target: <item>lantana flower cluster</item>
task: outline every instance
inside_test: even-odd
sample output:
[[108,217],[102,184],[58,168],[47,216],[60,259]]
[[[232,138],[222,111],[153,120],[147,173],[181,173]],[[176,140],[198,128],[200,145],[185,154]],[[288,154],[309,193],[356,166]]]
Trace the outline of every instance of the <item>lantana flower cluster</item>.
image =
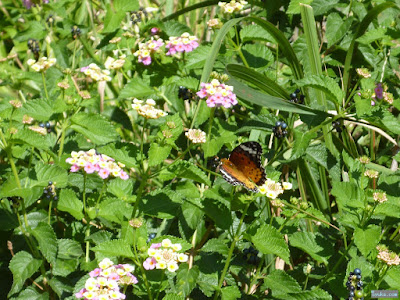
[[188,255],[179,252],[182,248],[181,244],[177,243],[173,244],[170,239],[165,239],[160,243],[153,243],[148,250],[149,257],[143,262],[143,266],[146,270],[161,269],[166,269],[171,272],[175,272],[179,268],[178,263],[188,262]]
[[82,169],[88,174],[97,173],[102,179],[106,179],[110,176],[117,177],[121,178],[123,180],[127,180],[130,176],[122,169],[126,166],[120,162],[116,162],[113,158],[103,154],[97,154],[95,150],[93,149],[87,151],[78,151],[80,152],[72,151],[71,153],[71,157],[67,158],[66,162],[72,165],[70,171],[71,172],[77,172]]
[[179,37],[170,37],[166,44],[165,48],[169,51],[165,54],[168,55],[173,55],[177,53],[191,52],[199,46],[198,39],[196,36],[190,36],[190,34],[186,32]]
[[208,107],[215,107],[224,106],[225,108],[229,108],[238,103],[236,96],[233,92],[233,86],[226,85],[221,83],[217,79],[213,79],[210,83],[201,83],[201,89],[197,94],[201,99],[206,98],[206,102]]
[[102,70],[97,64],[93,63],[89,64],[91,65],[81,68],[81,70],[79,70],[85,74],[85,75],[89,76],[92,80],[97,81],[111,81],[110,72],[109,70]]
[[45,71],[56,63],[56,58],[52,58],[48,59],[47,57],[41,57],[38,61],[31,59],[28,60],[27,63],[34,71],[39,72]]
[[120,55],[118,59],[116,59],[112,57],[108,56],[104,64],[105,68],[109,70],[116,69],[121,69],[125,62],[126,55]]
[[139,100],[135,98],[133,101],[132,108],[136,110],[138,114],[148,119],[157,119],[159,118],[167,115],[167,113],[160,109],[155,108],[155,101],[152,99],[147,99],[144,105],[142,100]]
[[160,38],[156,40],[152,37],[151,40],[148,41],[144,43],[139,43],[139,50],[138,50],[133,54],[138,57],[138,62],[140,62],[144,64],[145,65],[150,65],[152,61],[151,56],[151,54],[162,51],[159,49],[164,45],[164,41]]
[[237,1],[233,0],[229,2],[219,2],[218,5],[219,6],[222,8],[224,13],[227,13],[232,14],[232,13],[241,11],[248,2],[243,0]]
[[376,248],[379,252],[377,256],[378,259],[381,260],[390,266],[393,265],[399,265],[400,263],[400,258],[396,253],[391,251],[384,245],[378,245]]
[[85,284],[85,287],[75,294],[75,297],[79,299],[83,298],[86,300],[97,299],[95,300],[125,299],[126,297],[120,290],[120,285],[126,285],[137,284],[138,282],[137,278],[132,273],[134,270],[134,266],[127,264],[121,264],[115,265],[110,259],[106,258],[99,263],[99,267],[89,273],[90,278],[88,278]]
[[206,142],[206,133],[203,131],[199,129],[189,129],[185,134],[188,139],[193,143],[195,144],[204,143]]
[[259,187],[259,192],[265,195],[269,198],[271,199],[275,199],[280,195],[286,190],[292,189],[292,184],[288,182],[284,182],[281,184],[280,182],[276,182],[269,178],[268,177],[264,184]]

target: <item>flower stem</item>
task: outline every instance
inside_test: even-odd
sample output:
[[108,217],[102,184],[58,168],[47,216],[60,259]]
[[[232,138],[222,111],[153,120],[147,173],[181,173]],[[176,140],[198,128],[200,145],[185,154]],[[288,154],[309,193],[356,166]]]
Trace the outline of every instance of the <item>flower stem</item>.
[[237,228],[236,233],[233,239],[231,246],[229,250],[227,259],[219,281],[218,284],[218,289],[215,294],[214,296],[214,300],[218,299],[218,297],[220,293],[220,289],[225,279],[226,274],[228,270],[235,246],[241,234],[241,230],[244,219],[244,218],[251,203],[249,200],[243,212]]

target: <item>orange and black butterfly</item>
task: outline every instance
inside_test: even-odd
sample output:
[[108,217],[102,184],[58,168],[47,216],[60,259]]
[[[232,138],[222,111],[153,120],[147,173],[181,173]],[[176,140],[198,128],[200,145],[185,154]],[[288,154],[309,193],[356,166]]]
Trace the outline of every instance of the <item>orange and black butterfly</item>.
[[242,185],[247,189],[254,192],[258,192],[258,186],[262,185],[266,180],[266,176],[265,171],[261,163],[262,148],[259,143],[253,141],[244,143],[243,143],[236,147],[231,153],[228,159],[221,159],[220,166],[220,171],[224,179],[229,183],[233,185]]

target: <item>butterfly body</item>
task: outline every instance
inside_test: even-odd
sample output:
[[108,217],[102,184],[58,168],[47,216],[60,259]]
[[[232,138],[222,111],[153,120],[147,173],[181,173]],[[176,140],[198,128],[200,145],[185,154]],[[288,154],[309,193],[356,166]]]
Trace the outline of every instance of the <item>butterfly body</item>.
[[233,185],[241,185],[251,191],[258,192],[258,186],[263,184],[266,179],[265,171],[261,163],[261,159],[262,149],[260,144],[256,142],[246,142],[236,147],[231,153],[228,159],[221,159],[220,166],[220,171],[227,182]]

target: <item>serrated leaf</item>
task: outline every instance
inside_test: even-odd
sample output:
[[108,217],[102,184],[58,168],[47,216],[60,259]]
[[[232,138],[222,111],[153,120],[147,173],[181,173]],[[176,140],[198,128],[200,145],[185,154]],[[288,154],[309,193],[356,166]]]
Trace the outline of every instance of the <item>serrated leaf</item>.
[[253,41],[258,40],[267,42],[271,42],[275,43],[275,41],[271,34],[270,34],[260,26],[256,24],[252,24],[250,25],[244,26],[240,31],[240,36],[243,42]]
[[[168,172],[169,172],[175,175],[172,177],[184,178],[196,181],[197,182],[203,183],[209,186],[211,185],[211,183],[208,177],[197,167],[190,162],[186,161],[178,161],[172,165],[167,168]],[[162,176],[163,172],[162,171],[160,176]],[[171,178],[170,174],[168,177]]]
[[177,273],[176,289],[178,292],[178,294],[183,294],[185,297],[189,295],[191,291],[195,288],[197,279],[199,275],[199,271],[198,266],[194,266],[190,269],[189,269],[187,264],[186,264],[179,266],[179,270]]
[[274,61],[274,57],[270,49],[260,44],[245,44],[242,48],[243,54],[247,61],[250,67],[259,68],[267,66],[269,64]]
[[288,246],[285,241],[282,234],[277,231],[277,229],[270,225],[262,225],[257,231],[255,235],[251,239],[253,243],[258,250],[264,254],[274,254],[278,256],[284,260],[288,264],[290,264],[289,256],[290,256],[289,250]]
[[37,225],[37,227],[31,231],[39,245],[39,248],[42,254],[46,259],[50,263],[54,263],[56,258],[57,250],[57,238],[55,233],[52,227],[46,223],[42,222]]
[[308,299],[317,300],[331,300],[332,296],[327,292],[323,290],[318,288],[318,289],[304,291],[293,293],[289,293],[288,295],[280,299],[289,300],[310,300]]
[[364,208],[364,202],[362,199],[362,192],[357,185],[351,182],[340,182],[332,181],[332,189],[331,191],[332,195],[336,197],[336,200],[339,206],[343,207],[347,207]]
[[111,180],[107,186],[107,191],[115,196],[120,199],[127,202],[131,202],[133,199],[132,192],[133,194],[133,182],[130,180],[123,180],[119,178],[115,178],[117,179]]
[[83,208],[83,203],[77,198],[76,194],[73,190],[69,189],[62,189],[59,196],[59,200],[57,204],[57,208],[58,210],[67,212],[72,215],[72,216],[78,220],[82,220],[84,216],[82,212]]
[[211,50],[211,46],[207,45],[201,45],[193,51],[187,54],[187,61],[185,67],[189,69],[195,68],[199,68],[203,67],[209,57],[210,52]]
[[175,293],[170,293],[166,294],[163,298],[163,300],[183,300],[186,298],[182,295],[179,295]]
[[[123,11],[115,11],[109,4],[107,5],[106,14],[104,20],[104,26],[103,33],[107,33],[112,32],[116,30],[121,26],[121,22],[127,14]],[[132,1],[133,4],[137,1]]]
[[40,293],[32,287],[27,287],[20,293],[16,297],[8,298],[11,300],[48,300],[50,299],[49,296],[48,292],[42,293]]
[[21,251],[16,253],[13,257],[10,262],[9,267],[13,275],[13,284],[9,293],[8,294],[9,297],[14,294],[18,292],[22,289],[25,280],[32,276],[39,268],[42,263],[42,261],[38,259],[33,258],[32,255],[25,251]]
[[326,23],[326,36],[328,43],[328,47],[330,47],[335,43],[341,40],[343,37],[348,31],[352,23],[353,19],[351,18],[346,18],[346,20],[343,20],[341,16],[337,13],[332,13],[328,15]]
[[72,287],[66,279],[66,278],[61,277],[57,276],[53,276],[49,281],[49,284],[53,291],[61,298],[62,295],[73,291],[73,285]]
[[52,115],[53,113],[53,102],[50,100],[42,98],[38,98],[40,99],[35,99],[27,101],[23,106],[21,109],[22,113],[27,115],[33,118],[38,121],[48,121]]
[[241,293],[238,287],[236,286],[229,286],[221,289],[221,299],[224,300],[235,300],[241,298]]
[[238,138],[231,132],[224,132],[223,134],[212,139],[207,141],[201,146],[204,152],[204,157],[207,157],[206,158],[215,156],[221,149],[224,144],[226,143],[235,141]]
[[180,213],[180,207],[182,200],[176,192],[164,188],[164,189],[155,190],[146,195],[140,204],[141,210],[146,215],[154,216],[163,219],[168,219],[172,218]]
[[388,284],[390,288],[388,289],[393,289],[400,290],[400,266],[394,266],[390,268],[389,269],[384,277],[384,281]]
[[269,288],[272,292],[273,297],[277,294],[287,294],[293,292],[300,292],[301,288],[298,282],[284,271],[282,270],[274,270],[264,279],[264,283],[263,288]]
[[206,244],[201,248],[201,251],[214,253],[213,252],[219,253],[225,256],[227,256],[229,251],[226,241],[214,238],[209,240],[208,240]]
[[377,40],[379,40],[386,37],[388,38],[390,37],[386,36],[386,31],[387,29],[383,27],[378,27],[367,32],[362,36],[356,39],[356,41],[362,44],[370,45],[372,43]]
[[49,141],[46,137],[41,135],[38,133],[28,129],[23,128],[25,129],[19,129],[17,133],[13,135],[13,140],[17,141],[19,140],[28,144],[29,145],[34,147],[38,149],[46,150],[50,150],[51,145]]
[[381,227],[374,225],[370,224],[366,229],[358,228],[356,228],[354,232],[354,241],[357,247],[360,251],[363,256],[367,257],[367,256],[371,251],[375,249],[379,242],[380,238],[381,231]]
[[105,256],[112,257],[121,257],[134,258],[134,255],[132,251],[131,246],[127,242],[123,240],[116,239],[114,240],[108,241],[100,244],[91,249],[94,250],[92,251],[98,252]]
[[75,259],[80,257],[84,255],[84,253],[79,242],[69,239],[58,239],[57,242],[58,247],[57,258],[64,259]]
[[311,5],[314,11],[314,15],[317,16],[321,15],[327,12],[333,8],[336,7],[339,0],[313,0],[313,3],[312,1]]
[[304,251],[309,254],[312,258],[321,263],[328,264],[328,260],[332,254],[331,251],[332,249],[330,244],[326,243],[326,240],[324,240],[323,236],[319,234],[315,234],[311,232],[296,232],[289,236],[289,241],[291,246],[298,248]]
[[303,132],[296,130],[294,130],[294,143],[292,153],[290,159],[290,160],[294,160],[299,158],[306,153],[306,151],[311,141],[316,135],[316,133],[314,132],[306,131],[308,132]]
[[137,162],[140,158],[140,152],[138,147],[132,144],[128,143],[117,142],[117,143],[109,144],[102,147],[97,148],[97,151],[102,154],[105,154],[126,165],[126,168],[130,168],[137,167]]
[[167,159],[171,151],[172,147],[173,146],[167,145],[160,145],[156,143],[152,143],[149,150],[148,155],[149,159],[148,163],[150,167],[155,166],[161,163],[166,159]]
[[95,144],[104,144],[116,141],[118,135],[115,129],[107,119],[98,114],[86,113],[82,112],[74,115],[71,119],[71,128],[80,133],[89,139]]
[[49,181],[52,181],[54,185],[58,188],[62,188],[66,186],[68,180],[67,171],[59,166],[40,163],[39,163],[35,165],[35,170],[37,179],[31,187],[35,186],[39,186],[43,187],[48,186]]
[[100,203],[98,210],[98,217],[101,217],[113,222],[120,223],[121,225],[125,218],[126,219],[130,218],[133,208],[130,204],[120,199],[111,198],[107,198]]
[[336,81],[332,78],[324,75],[311,75],[299,80],[295,81],[300,88],[304,86],[309,87],[309,86],[320,90],[327,94],[332,101],[333,99],[336,103],[341,104],[343,100],[344,96],[343,92]]
[[[182,213],[182,217],[184,218],[186,224],[192,229],[196,229],[196,228],[202,219],[204,215],[203,211],[197,206],[193,204],[192,205],[193,200],[191,201],[185,201],[181,206]],[[198,204],[201,206],[199,202]]]
[[312,2],[312,0],[291,0],[289,4],[288,8],[286,11],[287,14],[300,14],[300,3],[303,4],[311,4]]
[[171,37],[173,36],[177,37],[186,32],[191,33],[192,33],[191,29],[186,25],[174,20],[170,20],[172,21],[167,21],[162,24],[165,26],[165,31],[167,35]]
[[141,79],[140,77],[136,77],[131,80],[131,81],[127,83],[121,91],[118,98],[120,99],[127,98],[137,98],[139,99],[144,98],[149,95],[154,94],[155,90]]

